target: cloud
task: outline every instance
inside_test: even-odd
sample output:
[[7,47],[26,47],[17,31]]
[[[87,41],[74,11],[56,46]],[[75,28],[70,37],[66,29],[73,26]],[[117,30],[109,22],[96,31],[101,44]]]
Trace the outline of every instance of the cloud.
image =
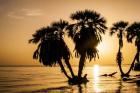
[[24,8],[16,11],[12,11],[8,12],[8,17],[16,19],[23,19],[27,17],[35,17],[43,15],[43,11],[39,9],[26,9]]
[[23,15],[19,15],[15,12],[9,12],[8,15],[8,17],[16,19],[23,19],[25,17]]
[[42,10],[38,9],[31,10],[29,9],[22,9],[22,10],[25,14],[27,16],[39,16],[43,15]]

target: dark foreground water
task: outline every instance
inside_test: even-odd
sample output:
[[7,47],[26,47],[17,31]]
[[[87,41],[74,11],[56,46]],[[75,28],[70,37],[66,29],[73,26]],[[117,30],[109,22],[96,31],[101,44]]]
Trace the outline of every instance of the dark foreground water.
[[[85,86],[84,84],[80,85],[69,85],[67,82],[67,80],[61,72],[59,67],[48,68],[44,67],[0,67],[0,93],[98,93],[102,92],[107,93],[105,92],[118,93],[122,92],[125,93],[140,93],[140,86],[138,86],[135,82],[136,79],[132,80],[128,82],[121,81],[118,69],[116,66],[101,66],[95,65],[92,67],[87,67],[84,69],[84,73],[86,73],[89,75],[87,76],[90,81]],[[108,74],[113,72],[117,71],[118,73],[113,76],[115,77],[107,77],[99,76],[106,73]],[[132,79],[135,74],[140,74],[140,72],[138,72],[132,71],[131,76],[132,74]],[[74,71],[77,72],[77,67],[73,67]],[[127,70],[129,66],[125,66],[124,69]]]

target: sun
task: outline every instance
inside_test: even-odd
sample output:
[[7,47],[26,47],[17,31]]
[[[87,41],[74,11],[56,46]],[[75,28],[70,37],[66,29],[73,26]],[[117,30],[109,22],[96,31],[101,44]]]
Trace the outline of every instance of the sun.
[[105,42],[101,42],[97,47],[97,48],[100,52],[105,53],[109,52],[109,48],[110,46]]
[[[98,49],[100,53],[104,55],[105,53],[105,55],[109,55],[115,50],[116,50],[117,47],[118,49],[118,42],[117,38],[113,38],[108,35],[103,35],[102,37],[102,41],[98,44],[97,49]],[[117,40],[117,41],[116,42],[116,40]]]

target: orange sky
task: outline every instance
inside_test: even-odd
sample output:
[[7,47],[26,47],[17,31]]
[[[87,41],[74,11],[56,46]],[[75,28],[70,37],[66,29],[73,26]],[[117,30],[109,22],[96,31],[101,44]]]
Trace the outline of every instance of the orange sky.
[[[37,29],[43,26],[46,26],[53,21],[57,21],[61,18],[70,21],[69,17],[71,13],[72,13],[78,10],[91,9],[93,9],[98,12],[107,19],[107,26],[110,27],[112,23],[113,23],[120,20],[125,20],[130,22],[139,21],[140,19],[139,8],[140,10],[140,0],[0,0],[0,38],[1,36],[0,43],[0,65],[35,65],[39,64],[38,62],[32,59],[32,55],[34,50],[37,46],[30,44],[28,44],[28,40],[32,37],[31,36],[35,31]],[[105,36],[103,36],[103,41],[99,49],[100,59],[95,61],[95,63],[93,59],[90,64],[96,63],[97,64],[116,64],[115,62],[115,58],[118,47],[118,40],[114,37],[110,37],[108,34],[108,30]],[[125,64],[129,64],[132,60],[135,52],[135,47],[131,44],[127,44],[125,39],[124,41],[125,41],[123,49],[124,61]],[[79,60],[72,59],[70,60],[74,63],[72,64],[77,64]],[[71,51],[73,51],[73,47],[71,47]]]

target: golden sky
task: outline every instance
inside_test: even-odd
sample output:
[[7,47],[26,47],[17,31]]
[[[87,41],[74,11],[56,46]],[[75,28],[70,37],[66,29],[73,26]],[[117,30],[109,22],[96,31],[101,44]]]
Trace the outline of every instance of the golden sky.
[[[89,9],[94,10],[100,13],[101,13],[101,15],[105,17],[107,21],[107,26],[110,27],[112,23],[122,20],[129,21],[130,23],[136,21],[140,21],[140,0],[0,0],[0,54],[0,65],[37,65],[40,63],[35,60],[32,59],[32,55],[36,47],[37,46],[32,44],[28,44],[28,40],[30,39],[32,34],[39,28],[45,26],[54,21],[61,19],[59,18],[64,19],[70,21],[69,17],[71,13],[72,13],[79,10]],[[118,49],[118,40],[116,36],[110,37],[108,33],[109,32],[108,30],[105,36],[103,36],[103,41],[99,47],[99,51],[100,57],[99,61],[98,58],[94,63],[94,60],[91,61],[90,64],[104,64],[102,65],[111,64],[116,64],[115,59],[116,54]],[[124,40],[123,54],[124,56],[124,64],[129,64],[133,59],[134,55],[136,51],[135,46],[131,44],[127,44],[126,40]],[[78,63],[78,60],[74,59],[70,59],[74,65]],[[73,47],[71,47],[71,51],[73,51]],[[88,60],[87,63],[89,63]]]

